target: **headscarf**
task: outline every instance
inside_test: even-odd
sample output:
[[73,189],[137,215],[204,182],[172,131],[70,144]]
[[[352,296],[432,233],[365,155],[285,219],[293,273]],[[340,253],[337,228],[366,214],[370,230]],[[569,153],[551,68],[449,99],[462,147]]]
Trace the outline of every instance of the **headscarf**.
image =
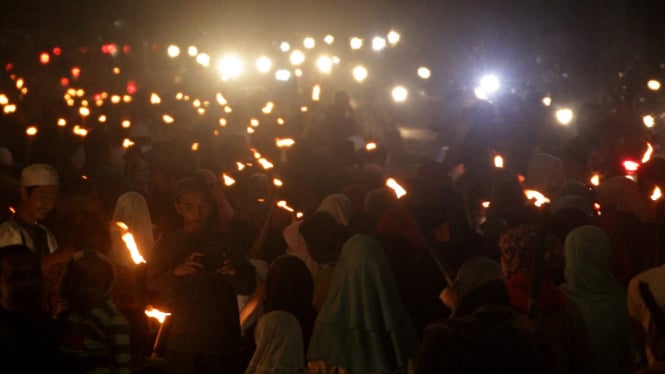
[[392,372],[398,367],[405,365],[414,354],[418,346],[418,337],[411,320],[400,300],[395,283],[386,258],[380,245],[373,238],[363,235],[356,235],[347,241],[343,247],[331,284],[328,296],[317,319],[312,336],[308,353],[308,360],[321,361],[353,373]]
[[382,213],[377,221],[375,231],[377,233],[382,233],[393,232],[401,235],[408,240],[412,251],[419,257],[424,255],[427,244],[415,220],[405,208],[399,205],[395,205]]
[[259,320],[255,333],[256,349],[244,374],[281,374],[304,373],[304,351],[301,331],[298,322],[294,316],[287,312],[281,311],[274,311],[266,314]]
[[572,230],[568,235],[564,244],[566,257],[565,278],[566,283],[561,287],[566,295],[579,306],[588,329],[594,353],[596,373],[624,373],[633,371],[633,363],[626,294],[611,272],[611,263],[612,247],[609,237],[599,228],[589,224]]
[[112,219],[111,224],[111,234],[112,246],[108,257],[113,263],[130,268],[134,266],[128,251],[122,239],[123,232],[115,223],[122,222],[126,224],[129,232],[133,235],[137,246],[144,256],[150,256],[154,243],[153,228],[146,200],[142,195],[136,192],[126,192],[118,197]]
[[320,204],[317,209],[317,211],[324,211],[330,213],[334,217],[338,224],[348,226],[350,220],[352,215],[352,209],[351,200],[345,195],[340,193],[336,193],[327,196]]
[[531,188],[537,190],[547,196],[554,196],[557,191],[563,186],[566,180],[566,176],[564,166],[561,159],[546,153],[538,153],[532,157],[527,166],[526,178],[525,183]]
[[298,257],[285,255],[276,259],[269,267],[266,279],[265,288],[265,306],[267,311],[272,311],[279,310],[288,312],[294,315],[299,322],[303,333],[303,340],[307,348],[316,316],[316,310],[312,304],[314,289],[314,285],[312,276],[302,261]]
[[643,198],[640,194],[638,184],[630,180],[623,176],[615,176],[603,182],[598,188],[597,198],[602,210],[606,210],[621,211],[631,213],[638,217],[642,222],[646,222],[648,219],[647,207]]
[[[501,250],[501,259],[503,272],[506,278],[506,283],[513,306],[524,313],[528,310],[531,287],[531,279],[534,268],[534,256],[537,250],[538,240],[537,226],[533,224],[524,224],[511,229],[502,235],[499,241],[499,246]],[[557,288],[557,284],[562,280],[564,264],[563,248],[562,244],[556,236],[548,233],[545,240],[543,278],[540,291],[539,304],[539,310],[546,314],[560,310],[565,305],[566,299],[564,294]]]
[[464,263],[458,271],[454,283],[454,287],[457,299],[461,301],[471,293],[487,283],[494,281],[503,281],[504,279],[500,266],[496,261],[483,257],[472,257]]
[[220,179],[210,170],[206,169],[202,169],[196,172],[205,179],[208,184],[211,196],[215,202],[217,218],[217,222],[221,228],[227,229],[234,216],[234,211],[227,199],[224,193],[224,190],[220,182]]

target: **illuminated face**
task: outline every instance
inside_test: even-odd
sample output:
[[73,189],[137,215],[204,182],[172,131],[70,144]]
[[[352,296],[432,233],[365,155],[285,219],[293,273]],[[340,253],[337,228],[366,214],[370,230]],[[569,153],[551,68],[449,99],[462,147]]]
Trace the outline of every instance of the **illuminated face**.
[[54,186],[34,186],[29,193],[25,188],[21,190],[22,201],[23,205],[23,211],[27,219],[36,222],[45,219],[49,212],[54,208],[58,194],[58,187]]
[[39,260],[28,254],[17,254],[17,255],[6,258],[0,262],[0,300],[4,308],[11,312],[22,312],[40,310],[42,303],[42,296],[43,284]]
[[213,205],[211,199],[208,194],[202,191],[192,191],[183,193],[174,204],[174,206],[177,212],[183,219],[184,227],[185,231],[194,232],[200,230],[210,219],[213,209]]

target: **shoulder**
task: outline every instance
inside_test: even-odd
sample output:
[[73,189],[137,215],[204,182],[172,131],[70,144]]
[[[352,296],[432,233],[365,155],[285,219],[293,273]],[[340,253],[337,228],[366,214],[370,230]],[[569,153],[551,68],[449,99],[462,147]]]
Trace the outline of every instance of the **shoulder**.
[[0,224],[0,246],[10,245],[15,244],[22,244],[21,233],[21,229],[19,225],[13,220],[9,219]]

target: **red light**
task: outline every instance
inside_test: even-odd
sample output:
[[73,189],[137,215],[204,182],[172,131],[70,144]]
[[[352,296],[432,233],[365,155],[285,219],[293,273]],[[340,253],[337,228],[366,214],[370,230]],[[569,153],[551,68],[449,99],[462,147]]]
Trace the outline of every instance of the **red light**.
[[46,52],[42,52],[40,55],[40,63],[43,64],[48,64],[50,61],[50,55]]
[[116,44],[110,43],[109,44],[105,44],[101,46],[102,53],[107,54],[114,56],[116,56],[118,52],[118,48]]
[[79,67],[74,67],[71,69],[71,73],[72,77],[76,79],[77,78],[80,76],[81,71]]
[[95,101],[98,101],[103,99],[101,94],[97,93],[95,95],[94,93],[94,97],[93,95]]
[[6,71],[9,71],[13,70],[13,64],[9,63],[7,64],[6,65]]
[[122,48],[123,53],[127,54],[131,52],[131,48],[130,45],[124,45]]
[[623,162],[623,166],[626,172],[636,172],[639,168],[640,164],[634,161],[631,160],[627,160]]
[[54,47],[52,51],[53,54],[57,56],[60,56],[61,54],[61,48],[59,47]]
[[80,47],[80,53],[82,54],[86,54],[87,52],[87,48],[85,47]]
[[135,94],[137,90],[137,86],[135,81],[128,81],[126,86],[126,90],[128,94]]
[[60,80],[60,82],[61,86],[66,87],[69,85],[69,79],[66,77],[62,77]]

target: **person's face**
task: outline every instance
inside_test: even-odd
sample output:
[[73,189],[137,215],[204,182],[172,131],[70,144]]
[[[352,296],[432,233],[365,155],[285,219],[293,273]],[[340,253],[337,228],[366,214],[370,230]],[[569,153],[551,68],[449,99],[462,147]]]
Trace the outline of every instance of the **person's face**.
[[187,231],[197,231],[203,227],[210,219],[213,207],[210,197],[202,191],[191,191],[181,195],[175,204],[175,208],[178,214],[183,218],[184,228]]
[[72,292],[69,300],[72,307],[81,310],[87,310],[104,304],[108,297],[108,292],[110,285],[110,276],[104,264],[98,261],[94,262],[92,261],[82,260],[72,268],[71,285]]
[[32,256],[20,254],[6,258],[0,262],[1,271],[0,278],[0,301],[5,309],[11,312],[23,312],[40,310],[42,301],[43,282],[40,265],[38,260]]
[[30,193],[25,189],[21,189],[22,202],[23,202],[26,214],[31,219],[38,221],[45,219],[49,212],[54,208],[58,194],[58,188],[55,186],[35,186]]

